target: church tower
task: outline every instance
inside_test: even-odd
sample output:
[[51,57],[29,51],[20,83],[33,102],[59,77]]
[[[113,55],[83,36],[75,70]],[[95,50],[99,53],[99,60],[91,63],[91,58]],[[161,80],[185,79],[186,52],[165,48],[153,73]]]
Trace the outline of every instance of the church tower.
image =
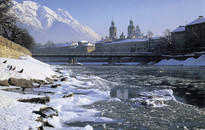
[[143,38],[143,34],[142,34],[139,26],[137,24],[135,34],[137,39]]
[[112,41],[113,40],[117,39],[117,27],[116,29],[115,24],[113,20],[111,23],[111,25],[109,29],[109,37]]
[[128,34],[127,38],[130,39],[134,39],[135,37],[135,26],[133,24],[132,18],[130,21],[130,25],[128,27]]

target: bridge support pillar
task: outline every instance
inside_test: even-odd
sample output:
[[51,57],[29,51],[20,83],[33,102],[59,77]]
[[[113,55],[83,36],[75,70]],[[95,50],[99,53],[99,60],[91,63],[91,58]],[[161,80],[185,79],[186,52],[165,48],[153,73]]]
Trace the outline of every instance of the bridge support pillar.
[[116,58],[114,57],[108,57],[108,64],[111,65],[116,63]]
[[74,65],[76,62],[75,63],[75,58],[73,57],[69,57],[69,63],[70,65]]
[[118,63],[121,63],[122,62],[121,57],[118,57],[117,60]]

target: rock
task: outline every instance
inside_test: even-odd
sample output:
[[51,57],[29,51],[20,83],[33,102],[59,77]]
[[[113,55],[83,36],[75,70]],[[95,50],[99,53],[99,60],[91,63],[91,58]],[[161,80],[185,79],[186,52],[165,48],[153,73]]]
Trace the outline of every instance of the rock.
[[6,60],[4,61],[3,62],[3,63],[7,63],[7,60]]
[[53,84],[54,81],[50,78],[46,77],[46,83],[44,84]]
[[60,81],[57,79],[56,79],[52,79],[56,82]]
[[60,70],[64,69],[62,68],[56,68],[55,72],[60,73],[58,74],[62,74],[62,72]]
[[41,80],[38,80],[34,79],[33,82],[36,83],[40,84],[40,86],[45,85],[45,81]]
[[27,87],[29,88],[36,87],[32,84],[34,83],[33,80],[20,79],[10,78],[9,78],[8,82],[10,85],[22,87],[26,88]]
[[52,85],[51,88],[56,88],[62,85],[60,84],[54,84],[56,85]]
[[55,109],[51,107],[43,107],[42,109],[41,107],[39,111],[34,111],[32,112],[39,115],[43,118],[52,118],[54,116],[58,116],[58,111]]
[[62,78],[61,79],[60,81],[62,82],[65,81],[68,81],[68,78],[66,77]]
[[73,97],[74,95],[75,94],[71,94],[67,95],[64,95],[63,98]]
[[52,78],[58,78],[58,76],[56,75],[52,75]]
[[49,102],[50,102],[50,98],[48,97],[40,97],[38,98],[24,99],[20,99],[17,101],[23,102],[36,103],[45,104]]
[[0,86],[9,86],[8,80],[0,80]]
[[54,128],[55,127],[47,122],[48,121],[42,120],[44,119],[40,117],[39,116],[37,120],[35,121],[43,123],[42,124],[42,126],[38,127],[38,130],[44,130],[44,126],[50,127]]
[[20,73],[23,73],[24,69],[22,69],[18,72]]
[[41,122],[45,125],[42,126],[53,127],[54,129],[54,126],[49,123],[47,122],[49,121],[42,119],[45,118],[53,118],[53,116],[58,116],[58,111],[55,109],[51,107],[43,107],[42,109],[41,107],[39,111],[34,111],[32,112],[41,116],[35,121]]
[[22,91],[22,88],[17,87],[15,88],[9,88],[3,89],[1,90],[8,91]]

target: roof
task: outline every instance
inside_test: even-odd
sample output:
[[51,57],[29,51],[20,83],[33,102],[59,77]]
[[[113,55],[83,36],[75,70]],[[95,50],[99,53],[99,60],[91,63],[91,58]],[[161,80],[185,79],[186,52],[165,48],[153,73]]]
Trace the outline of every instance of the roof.
[[107,44],[113,44],[124,43],[137,42],[148,41],[148,39],[146,38],[142,39],[128,39],[117,41],[110,42],[108,43],[104,43]]
[[199,18],[190,23],[185,26],[188,26],[198,24],[205,23],[205,18]]
[[172,33],[178,32],[182,32],[185,31],[185,26],[179,26],[179,27],[172,31]]

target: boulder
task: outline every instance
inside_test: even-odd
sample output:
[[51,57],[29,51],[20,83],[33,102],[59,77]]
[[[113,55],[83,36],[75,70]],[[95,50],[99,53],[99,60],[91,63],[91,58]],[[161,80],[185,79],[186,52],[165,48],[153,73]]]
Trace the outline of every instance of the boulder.
[[44,126],[50,127],[54,128],[55,127],[47,122],[47,121],[40,117],[39,116],[37,120],[35,121],[43,123],[41,124],[43,125],[37,128],[39,130],[44,130]]
[[17,101],[23,102],[36,103],[45,104],[49,102],[50,102],[50,98],[48,97],[40,97],[38,98],[24,99],[20,99]]
[[8,80],[0,80],[0,86],[9,86]]
[[20,79],[10,78],[9,78],[8,82],[10,85],[22,87],[26,87],[30,88],[35,87],[33,84],[34,83],[33,80]]
[[71,94],[67,95],[64,95],[63,98],[73,97],[74,95],[75,94]]
[[60,84],[55,84],[50,87],[52,88],[56,88],[62,85]]
[[54,80],[50,78],[46,77],[46,83],[44,84],[53,84]]
[[40,86],[45,85],[45,81],[43,80],[38,80],[34,79],[33,82],[39,84]]
[[58,111],[55,109],[51,107],[43,107],[42,109],[41,107],[39,111],[34,111],[32,112],[39,115],[43,118],[52,118],[54,116],[58,116]]
[[60,82],[61,80],[61,82],[68,81],[68,78],[66,77],[62,77],[64,78],[61,78]]
[[55,109],[51,107],[46,107],[48,106],[42,108],[41,107],[39,111],[33,111],[33,113],[40,115],[36,121],[40,122],[44,125],[42,126],[53,127],[54,129],[54,126],[50,124],[47,120],[47,118],[53,118],[53,116],[58,116],[58,111]]

